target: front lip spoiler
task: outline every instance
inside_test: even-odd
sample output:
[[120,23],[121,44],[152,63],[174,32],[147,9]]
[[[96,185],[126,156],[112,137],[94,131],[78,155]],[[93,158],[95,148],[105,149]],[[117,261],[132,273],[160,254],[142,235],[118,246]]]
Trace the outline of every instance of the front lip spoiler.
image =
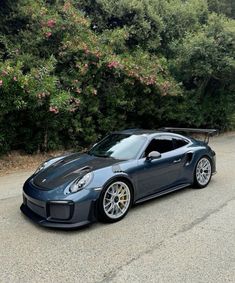
[[25,205],[23,203],[20,208],[21,212],[26,216],[33,222],[45,227],[51,228],[66,229],[73,229],[82,227],[87,226],[93,222],[89,221],[88,220],[76,223],[64,223],[47,221],[47,220],[36,214]]

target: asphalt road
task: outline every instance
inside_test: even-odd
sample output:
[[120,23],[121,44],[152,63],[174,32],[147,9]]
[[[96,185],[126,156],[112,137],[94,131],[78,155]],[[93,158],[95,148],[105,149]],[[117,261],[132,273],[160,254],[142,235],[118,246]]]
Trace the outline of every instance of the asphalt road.
[[137,206],[131,210],[126,218],[116,224],[108,225],[98,223],[84,229],[76,231],[60,231],[41,228],[28,221],[20,212],[19,208],[21,203],[21,185],[31,172],[26,172],[0,177],[0,282],[144,282],[235,282],[235,133],[228,136],[216,138],[210,143],[217,153],[217,174],[213,178],[209,186],[203,190],[197,190],[189,188],[170,194]]

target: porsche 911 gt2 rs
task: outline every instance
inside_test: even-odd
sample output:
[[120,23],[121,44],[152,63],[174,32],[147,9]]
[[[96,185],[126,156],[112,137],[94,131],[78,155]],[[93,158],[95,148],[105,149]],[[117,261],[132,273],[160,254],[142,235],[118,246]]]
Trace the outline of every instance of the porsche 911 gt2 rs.
[[[175,133],[176,128],[169,128],[157,131],[134,129],[112,133],[96,144],[86,153],[75,153],[50,159],[41,165],[36,171],[25,183],[23,187],[23,203],[20,210],[32,220],[43,226],[62,228],[74,228],[89,224],[95,221],[115,222],[120,220],[125,216],[132,205],[154,198],[161,195],[187,187],[192,185],[197,188],[203,188],[207,186],[216,170],[216,162],[215,153],[206,142]],[[215,132],[214,130],[198,130],[209,135]]]

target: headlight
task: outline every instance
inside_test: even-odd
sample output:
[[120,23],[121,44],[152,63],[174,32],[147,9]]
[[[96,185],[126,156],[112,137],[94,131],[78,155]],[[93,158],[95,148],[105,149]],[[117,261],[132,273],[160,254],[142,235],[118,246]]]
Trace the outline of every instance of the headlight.
[[90,183],[93,175],[92,172],[89,172],[80,179],[75,181],[71,186],[69,190],[72,194],[73,193],[77,192],[81,190]]

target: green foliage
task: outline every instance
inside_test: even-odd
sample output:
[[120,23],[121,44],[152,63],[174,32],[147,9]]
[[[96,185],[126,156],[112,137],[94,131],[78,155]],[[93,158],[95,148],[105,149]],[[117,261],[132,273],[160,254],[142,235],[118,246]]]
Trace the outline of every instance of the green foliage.
[[160,126],[173,125],[218,127],[222,129],[229,128],[234,112],[235,87],[234,83],[235,63],[235,21],[219,14],[217,2],[202,0],[120,0],[116,1],[98,0],[64,1],[22,0],[18,1],[6,0],[2,5],[0,13],[0,153],[13,149],[20,148],[30,152],[68,147],[84,147],[92,143],[108,132],[123,128],[133,127],[156,128]]
[[177,76],[181,78],[187,91],[190,95],[190,99],[196,103],[202,109],[197,113],[199,123],[194,124],[209,126],[210,125],[221,128],[225,128],[229,126],[229,119],[234,112],[234,94],[235,86],[234,82],[235,68],[235,22],[218,15],[213,14],[209,16],[207,25],[204,25],[197,33],[188,33],[180,43],[174,42],[172,46],[175,56],[171,63],[173,71]]
[[224,14],[227,16],[232,18],[235,19],[235,4],[234,0],[226,0],[220,1],[222,0],[208,0],[209,9],[219,14],[223,13]]

